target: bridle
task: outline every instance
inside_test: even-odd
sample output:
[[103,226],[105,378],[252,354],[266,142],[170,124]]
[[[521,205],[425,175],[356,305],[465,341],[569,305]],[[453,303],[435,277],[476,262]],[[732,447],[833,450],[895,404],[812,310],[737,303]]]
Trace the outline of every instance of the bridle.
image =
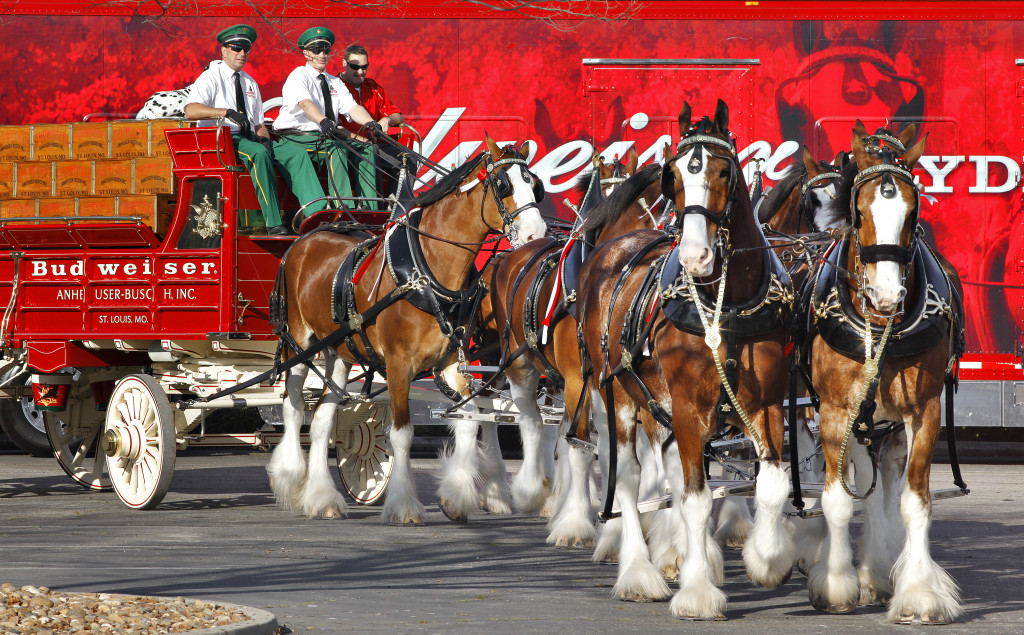
[[[678,212],[675,222],[676,228],[681,227],[684,217],[689,214],[700,214],[713,222],[717,225],[720,240],[719,244],[724,246],[723,240],[727,235],[727,227],[737,196],[737,190],[739,167],[734,143],[710,134],[711,122],[706,115],[699,123],[691,127],[683,136],[677,146],[677,155],[666,161],[662,176],[662,194],[666,200],[674,206],[674,190],[672,164],[682,156],[687,149],[693,147],[693,153],[687,163],[686,170],[692,174],[699,174],[704,168],[704,154],[727,161],[729,165],[728,197],[724,208],[718,213],[713,212],[703,205],[688,205]],[[723,148],[726,152],[715,152]]]
[[[902,181],[910,187],[914,194],[914,208],[909,217],[912,235],[917,232],[919,220],[921,192],[911,172],[890,148],[883,147],[879,152],[883,163],[867,167],[856,175],[851,192],[851,218],[855,229],[860,229],[862,222],[862,216],[858,206],[858,199],[861,189],[866,185],[880,179],[880,193],[883,198],[891,199],[899,195],[899,189],[896,184],[896,180]],[[866,264],[889,261],[904,265],[911,263],[914,253],[916,242],[912,240],[909,248],[898,245],[872,245],[864,246],[860,244],[859,232],[853,231],[860,261]]]
[[[812,197],[813,190],[827,187],[842,178],[842,173],[830,164],[821,160],[818,165],[823,172],[810,178],[805,177],[801,187],[800,213],[804,215],[810,232],[817,233],[821,231],[817,226],[814,220],[814,208],[815,202]],[[828,182],[823,185],[818,185],[823,182]]]
[[[514,221],[522,213],[531,208],[538,209],[538,204],[544,197],[543,183],[529,171],[527,162],[519,156],[519,148],[511,144],[503,148],[503,156],[508,153],[512,156],[494,161],[488,152],[483,153],[484,168],[478,177],[484,184],[485,193],[490,190],[504,227],[508,230],[499,231],[486,222],[483,209],[486,199],[486,194],[481,203],[481,220],[492,232],[505,234],[512,243],[518,242]],[[503,200],[512,195],[513,189],[507,172],[514,165],[519,166],[523,180],[533,187],[534,201],[511,213]]]

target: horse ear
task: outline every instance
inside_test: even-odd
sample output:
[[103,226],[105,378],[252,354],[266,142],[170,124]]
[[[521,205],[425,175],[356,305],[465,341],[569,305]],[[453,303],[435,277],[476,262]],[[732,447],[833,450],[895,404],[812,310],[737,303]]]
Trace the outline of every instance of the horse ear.
[[500,149],[494,141],[485,130],[485,142],[489,151],[490,151],[493,160],[498,161],[502,153]]
[[862,123],[858,120],[853,132],[851,143],[851,152],[855,161],[857,162],[858,166],[864,166],[867,154],[864,148],[863,140],[867,134]]
[[864,137],[869,136],[863,123],[860,119],[857,119],[853,130],[855,135],[860,137]]
[[909,169],[913,169],[924,152],[925,143],[928,135],[927,132],[920,141],[907,151],[904,160]]
[[529,140],[523,142],[523,144],[519,152],[521,158],[528,161],[530,157],[533,142]]
[[845,166],[849,159],[848,154],[844,151],[839,151],[836,156],[832,163],[834,167],[841,169]]
[[668,162],[675,154],[671,141],[666,142],[662,153],[663,163],[667,164]]
[[638,154],[635,147],[631,147],[627,155],[626,167],[626,171],[630,174],[634,174],[636,171],[638,163]]
[[821,171],[806,145],[804,145],[803,148],[802,160],[807,174],[811,176],[816,176],[821,173]]
[[898,137],[905,147],[912,141],[916,133],[916,123],[911,123],[901,131],[898,135]]
[[729,113],[727,104],[720,98],[717,103],[715,115],[715,123],[719,131],[724,134],[728,132]]
[[691,125],[691,107],[685,100],[683,106],[679,114],[678,120],[680,131],[680,137],[682,137]]
[[592,163],[595,169],[600,169],[604,162],[602,156],[600,152],[595,150],[595,151],[592,157]]

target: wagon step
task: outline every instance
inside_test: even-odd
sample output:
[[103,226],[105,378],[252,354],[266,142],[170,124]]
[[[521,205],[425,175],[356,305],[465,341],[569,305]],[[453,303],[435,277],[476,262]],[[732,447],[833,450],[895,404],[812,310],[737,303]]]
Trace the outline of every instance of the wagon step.
[[[959,488],[948,488],[946,489],[934,490],[930,493],[933,501],[953,498],[965,496],[969,493],[969,489],[963,490]],[[788,517],[815,518],[823,517],[823,510],[820,507],[812,509],[806,509],[801,512],[790,511],[784,512]],[[854,500],[855,507],[860,505],[860,500]],[[813,494],[805,494],[805,497],[813,497]],[[820,489],[816,497],[821,497]]]

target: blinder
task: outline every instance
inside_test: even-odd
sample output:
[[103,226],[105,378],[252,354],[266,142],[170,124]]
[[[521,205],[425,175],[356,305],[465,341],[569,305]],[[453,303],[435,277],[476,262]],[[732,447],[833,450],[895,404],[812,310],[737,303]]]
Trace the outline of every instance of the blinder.
[[[909,217],[912,234],[916,233],[919,221],[921,192],[911,172],[895,155],[892,149],[883,147],[879,151],[883,162],[865,169],[857,174],[853,183],[851,199],[851,214],[854,227],[858,230],[862,224],[862,219],[858,204],[860,190],[868,183],[881,178],[880,191],[883,198],[891,199],[899,195],[896,180],[902,181],[911,187],[915,196],[914,207]],[[865,263],[874,263],[885,261],[907,264],[913,260],[914,244],[913,240],[909,248],[898,245],[873,245],[859,247],[860,260]]]
[[[679,211],[676,221],[678,226],[686,214],[701,214],[722,228],[728,221],[736,195],[737,174],[739,170],[734,143],[710,134],[712,123],[706,115],[685,133],[677,146],[677,154],[666,161],[662,172],[661,189],[666,201],[674,201],[675,188],[674,183],[675,176],[671,167],[674,162],[681,157],[689,146],[695,146],[694,151],[687,163],[687,171],[692,174],[698,174],[704,169],[705,155],[726,160],[729,164],[729,172],[728,199],[724,208],[720,213],[716,213],[700,205],[690,205]],[[716,148],[726,149],[727,153],[715,153]]]
[[[801,186],[801,209],[805,215],[808,226],[812,232],[816,232],[820,231],[814,221],[814,211],[816,202],[812,196],[812,190],[819,188],[826,187],[834,181],[841,179],[842,173],[830,164],[824,161],[819,161],[818,165],[824,172],[810,178],[806,178]],[[827,182],[823,185],[818,185],[823,182]]]

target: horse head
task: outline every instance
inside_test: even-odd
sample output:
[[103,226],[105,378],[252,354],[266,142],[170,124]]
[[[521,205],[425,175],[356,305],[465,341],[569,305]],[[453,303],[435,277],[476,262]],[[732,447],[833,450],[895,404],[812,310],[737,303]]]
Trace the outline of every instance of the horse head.
[[838,155],[832,164],[822,161],[815,161],[808,148],[804,145],[802,159],[805,170],[805,175],[801,188],[801,203],[812,230],[822,230],[837,226],[845,220],[845,210],[834,209],[837,196],[837,186],[842,176],[843,159],[846,153]]
[[904,283],[913,254],[915,233],[917,229],[920,205],[920,190],[911,172],[924,152],[925,138],[906,151],[906,143],[913,138],[914,127],[910,126],[897,138],[888,133],[867,136],[862,123],[858,121],[853,133],[852,150],[858,172],[854,180],[851,195],[851,217],[858,255],[864,269],[860,271],[862,289],[875,310],[885,314],[895,313],[907,292]]
[[501,149],[489,135],[485,136],[490,158],[486,162],[486,172],[493,185],[495,196],[486,201],[484,208],[485,220],[492,227],[499,226],[515,248],[545,235],[547,228],[537,205],[544,198],[544,188],[540,180],[527,169],[526,159],[530,153],[529,140],[520,149],[510,144]]
[[681,136],[676,155],[666,160],[662,173],[662,195],[678,209],[677,223],[681,225],[678,254],[682,266],[694,277],[710,275],[714,266],[716,248],[722,246],[723,236],[736,195],[739,172],[734,144],[728,129],[728,106],[719,99],[713,121],[705,117],[691,126],[691,107],[685,101],[679,116]]
[[611,163],[605,163],[600,154],[596,152],[593,160],[595,169],[599,171],[601,185],[603,192],[606,197],[611,194],[615,187],[630,176],[636,173],[638,162],[638,154],[635,148],[630,148],[624,162],[617,154]]

